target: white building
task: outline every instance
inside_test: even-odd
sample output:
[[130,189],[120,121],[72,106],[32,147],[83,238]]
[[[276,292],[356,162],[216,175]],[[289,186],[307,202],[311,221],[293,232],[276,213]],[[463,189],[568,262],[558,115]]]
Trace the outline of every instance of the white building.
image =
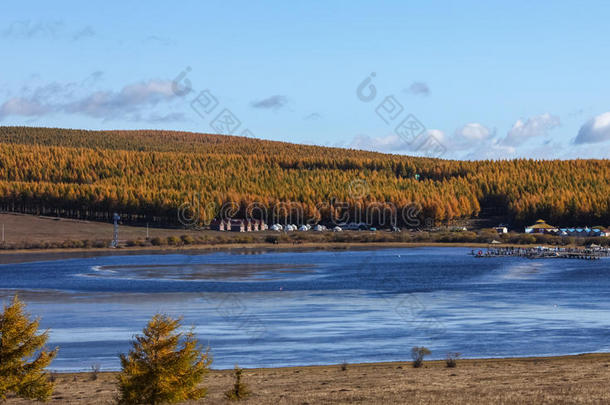
[[495,229],[498,233],[499,234],[504,234],[508,233],[508,228],[503,226],[497,226],[499,227],[495,227]]

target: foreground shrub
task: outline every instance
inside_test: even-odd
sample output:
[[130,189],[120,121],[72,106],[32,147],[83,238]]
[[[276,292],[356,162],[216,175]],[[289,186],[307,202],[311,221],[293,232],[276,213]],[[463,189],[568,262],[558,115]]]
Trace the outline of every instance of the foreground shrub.
[[39,319],[30,321],[29,315],[24,312],[25,305],[15,296],[10,306],[5,306],[0,318],[0,400],[4,400],[7,393],[11,392],[22,398],[36,400],[48,400],[52,394],[54,385],[49,379],[47,374],[44,370],[51,362],[57,353],[57,349],[47,352],[43,348],[48,338],[48,330],[38,335]]
[[452,352],[448,353],[445,360],[446,362],[446,366],[449,368],[455,368],[457,365],[457,360],[461,355],[460,353],[456,352]]
[[244,384],[241,380],[243,370],[236,364],[234,371],[234,383],[233,388],[225,392],[225,397],[230,400],[236,400],[238,401],[246,398],[251,394],[246,384]]
[[118,377],[118,382],[120,395],[118,404],[149,404],[154,405],[200,399],[206,395],[207,389],[200,386],[207,371],[212,361],[208,350],[203,352],[191,331],[185,334],[176,331],[181,325],[179,319],[173,319],[164,315],[156,314],[143,331],[143,335],[136,336],[129,354],[120,356],[122,370]]
[[429,349],[425,347],[420,347],[414,346],[416,347],[413,347],[411,352],[413,361],[413,366],[414,368],[418,368],[422,366],[423,362],[425,356],[430,354],[431,353]]

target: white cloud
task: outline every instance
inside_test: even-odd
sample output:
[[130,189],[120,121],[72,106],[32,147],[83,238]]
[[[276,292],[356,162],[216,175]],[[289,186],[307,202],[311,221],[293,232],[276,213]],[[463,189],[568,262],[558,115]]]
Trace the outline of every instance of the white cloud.
[[489,138],[493,135],[492,131],[485,126],[479,123],[469,123],[456,130],[455,135],[463,139],[471,141],[481,141]]
[[420,155],[425,154],[429,147],[440,144],[443,151],[447,142],[446,137],[443,131],[436,129],[430,129],[416,137],[412,142],[395,134],[391,134],[384,136],[373,137],[366,135],[356,135],[345,147],[353,149],[357,149],[374,151],[397,154],[406,154]]
[[446,143],[447,141],[445,134],[443,131],[436,129],[430,129],[429,131],[428,129],[424,135],[425,136],[427,135],[428,137],[432,136],[433,137],[438,141],[442,143]]
[[547,135],[549,131],[561,125],[559,117],[546,113],[529,118],[524,122],[521,118],[515,122],[505,138],[501,140],[501,144],[508,146],[519,146],[532,138]]
[[385,136],[373,137],[365,135],[356,135],[349,144],[348,147],[354,149],[368,150],[375,151],[393,153],[397,153],[400,151],[404,151],[406,146],[405,142],[395,134]]
[[35,22],[28,20],[12,21],[10,25],[1,31],[2,36],[6,38],[19,39],[30,39],[36,37],[51,37],[55,38],[64,27],[64,23],[61,21],[39,21]]
[[3,117],[12,115],[29,116],[38,116],[46,114],[52,111],[51,107],[43,105],[36,100],[19,97],[15,97],[8,100],[1,105],[0,106],[0,121]]
[[428,85],[424,82],[413,82],[408,88],[404,90],[407,94],[408,93],[416,95],[428,96],[430,93],[430,89]]
[[465,152],[457,157],[470,160],[483,159],[507,159],[513,157],[515,152],[515,147],[504,145],[496,138],[496,130],[489,128],[483,124],[474,122],[466,124],[455,131],[452,141],[448,146],[449,149],[455,151],[463,151]]
[[64,107],[65,111],[72,113],[80,113],[94,117],[103,118],[107,119],[125,116],[147,106],[154,106],[159,103],[164,101],[168,101],[176,97],[172,90],[172,82],[168,80],[151,80],[147,82],[143,82],[125,86],[119,92],[105,91],[101,91],[95,92],[83,98],[67,104]]
[[87,26],[77,31],[72,35],[72,39],[76,41],[81,39],[86,38],[94,37],[96,34],[94,30],[91,26]]
[[70,38],[74,40],[78,40],[95,36],[95,30],[90,26],[85,26],[75,29],[69,26],[61,20],[51,21],[39,20],[41,21],[23,20],[11,22],[8,26],[0,30],[0,36],[9,39],[36,39],[40,38],[49,39],[63,39]]
[[264,99],[256,101],[252,101],[250,104],[252,108],[263,109],[268,109],[277,110],[282,108],[288,104],[288,98],[283,95],[274,95]]
[[455,130],[453,136],[444,140],[445,145],[449,151],[460,151],[472,149],[478,147],[482,144],[488,144],[495,135],[495,130],[493,131],[482,124],[478,123],[468,123]]
[[586,122],[580,129],[577,136],[573,142],[577,144],[587,144],[604,142],[610,140],[610,112],[606,112],[595,117]]
[[91,76],[80,82],[43,84],[32,88],[25,86],[22,90],[21,95],[10,98],[0,105],[0,120],[10,116],[43,116],[55,113],[79,114],[107,120],[120,118],[129,120],[154,122],[167,121],[176,121],[183,119],[183,114],[161,114],[153,108],[162,103],[166,104],[178,98],[172,89],[172,82],[168,80],[152,80],[127,85],[118,91],[91,91],[90,87],[101,78],[101,72],[94,72]]
[[318,120],[322,118],[322,116],[320,113],[314,112],[305,116],[303,119],[307,121],[311,121]]

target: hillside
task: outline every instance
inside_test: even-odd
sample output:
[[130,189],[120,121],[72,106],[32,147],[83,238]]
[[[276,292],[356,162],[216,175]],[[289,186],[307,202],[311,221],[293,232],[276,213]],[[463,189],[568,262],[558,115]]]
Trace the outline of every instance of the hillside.
[[189,215],[196,215],[198,222],[206,222],[218,215],[218,208],[232,201],[232,214],[243,217],[256,204],[270,212],[301,212],[305,218],[314,218],[324,221],[340,217],[356,207],[384,206],[388,211],[399,212],[415,204],[419,219],[431,218],[436,222],[481,216],[500,215],[513,224],[528,223],[540,217],[558,225],[610,225],[610,160],[539,161],[529,160],[467,162],[420,158],[343,149],[293,144],[239,137],[167,131],[93,131],[20,127],[0,127],[0,209],[6,211],[107,221],[115,211],[121,213],[125,221],[135,223],[177,224],[179,212],[186,202],[190,205]]

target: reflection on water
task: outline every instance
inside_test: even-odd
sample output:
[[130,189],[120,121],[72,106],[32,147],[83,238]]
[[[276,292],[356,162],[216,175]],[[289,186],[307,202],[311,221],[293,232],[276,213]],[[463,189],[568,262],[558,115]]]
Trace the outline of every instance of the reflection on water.
[[110,256],[0,265],[0,301],[17,292],[27,302],[29,313],[42,316],[42,327],[51,327],[50,346],[60,345],[60,353],[52,367],[59,370],[84,370],[94,363],[100,363],[104,369],[116,369],[119,363],[117,355],[128,350],[130,340],[157,311],[184,318],[185,327],[192,326],[203,344],[211,344],[216,368],[231,368],[236,362],[246,367],[341,363],[350,362],[406,360],[413,345],[425,345],[433,351],[432,358],[443,358],[448,351],[458,351],[469,357],[548,355],[609,350],[610,302],[610,261],[534,260],[507,257],[478,259],[467,255],[468,249],[452,248],[420,248],[330,252],[271,252],[255,255],[241,255],[229,253]]
[[185,263],[181,264],[147,264],[106,266],[100,265],[91,267],[89,272],[82,274],[82,276],[93,277],[105,277],[117,279],[180,280],[186,281],[209,280],[252,280],[256,279],[261,281],[281,278],[283,273],[289,273],[293,275],[300,273],[304,274],[312,272],[313,265],[275,264],[243,263],[217,263],[213,264],[199,263]]

